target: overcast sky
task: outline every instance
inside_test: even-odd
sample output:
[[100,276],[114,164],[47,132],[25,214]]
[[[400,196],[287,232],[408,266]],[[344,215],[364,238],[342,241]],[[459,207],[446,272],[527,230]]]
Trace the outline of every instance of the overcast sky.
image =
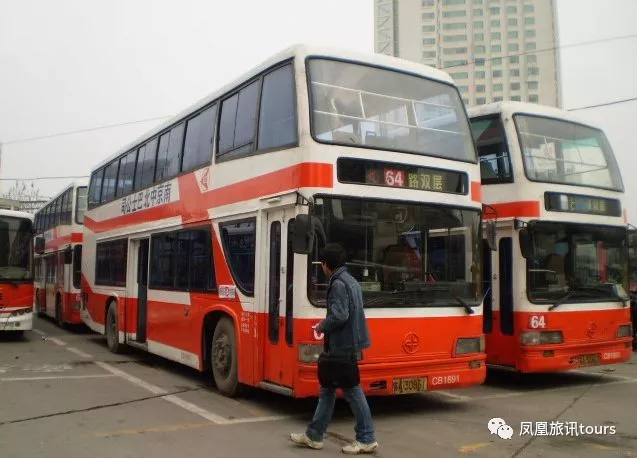
[[[12,142],[20,139],[172,115],[201,98],[284,47],[303,41],[373,53],[373,0],[182,0],[178,1],[155,0],[0,0],[0,141],[4,142],[0,178],[87,175],[91,167],[127,142],[153,127],[159,120],[34,141]],[[570,44],[637,34],[637,0],[557,0],[560,44],[568,46],[561,51],[563,108],[574,108],[637,96],[637,37],[568,48]],[[605,129],[618,157],[629,195],[637,196],[637,184],[631,177],[637,169],[637,137],[632,135],[637,114],[637,101],[576,112]],[[43,195],[54,195],[69,180],[41,180],[37,182]],[[637,198],[628,202],[629,220],[637,225]],[[6,191],[12,183],[3,181],[0,185]]]

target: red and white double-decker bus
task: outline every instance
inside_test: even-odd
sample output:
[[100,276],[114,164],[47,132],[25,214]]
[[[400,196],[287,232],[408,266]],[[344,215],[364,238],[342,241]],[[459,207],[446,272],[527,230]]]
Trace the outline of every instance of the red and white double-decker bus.
[[469,113],[481,163],[484,203],[492,208],[491,216],[497,216],[497,252],[484,252],[483,271],[487,293],[484,304],[484,329],[486,336],[487,363],[515,369],[522,372],[562,371],[580,367],[623,362],[630,358],[632,337],[628,291],[628,234],[625,213],[623,181],[611,145],[601,129],[567,112],[556,108],[518,102],[501,102],[470,108]]
[[287,49],[117,152],[92,170],[85,226],[82,317],[90,328],[105,335],[110,349],[117,352],[125,345],[137,347],[203,371],[209,369],[220,392],[234,396],[242,386],[255,386],[296,397],[317,396],[316,360],[323,347],[322,337],[312,329],[326,314],[326,283],[317,254],[326,241],[343,243],[347,250],[347,267],[362,284],[372,343],[361,365],[362,388],[369,394],[394,394],[482,384],[485,376],[480,266],[482,237],[479,165],[466,113],[452,78],[439,70],[382,55],[362,55],[299,45]]
[[31,330],[33,325],[33,279],[32,272],[33,252],[32,247],[33,225],[33,214],[14,210],[0,209],[0,332],[8,332],[23,333],[27,330]]
[[77,181],[69,185],[36,213],[35,220],[35,276],[34,280],[35,302],[35,310],[40,315],[46,315],[54,318],[59,326],[82,324],[80,315],[81,293],[81,268],[84,214],[87,203],[87,182]]

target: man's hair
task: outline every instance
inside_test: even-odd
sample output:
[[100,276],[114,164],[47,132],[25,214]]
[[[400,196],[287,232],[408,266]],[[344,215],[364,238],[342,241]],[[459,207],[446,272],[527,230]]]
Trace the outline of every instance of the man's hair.
[[324,262],[330,270],[335,270],[345,264],[346,253],[344,248],[341,244],[337,243],[327,243],[321,250],[319,256],[319,261],[323,263]]

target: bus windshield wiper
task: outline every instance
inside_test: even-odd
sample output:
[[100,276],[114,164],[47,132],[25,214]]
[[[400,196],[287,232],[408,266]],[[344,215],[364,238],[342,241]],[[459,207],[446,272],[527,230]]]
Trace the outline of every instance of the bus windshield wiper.
[[548,311],[552,311],[562,305],[564,301],[572,297],[574,294],[588,296],[588,297],[592,296],[591,292],[574,289],[568,292],[563,296],[557,299],[555,303],[548,308]]
[[452,295],[452,298],[456,300],[458,303],[462,305],[468,315],[474,314],[475,312],[472,307],[471,305],[470,305],[465,301],[459,297],[455,295]]

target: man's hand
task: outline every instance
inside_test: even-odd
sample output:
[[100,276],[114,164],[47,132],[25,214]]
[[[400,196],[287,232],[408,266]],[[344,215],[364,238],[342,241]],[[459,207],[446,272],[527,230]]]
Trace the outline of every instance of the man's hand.
[[314,337],[316,340],[320,340],[324,338],[324,333],[320,331],[320,325],[323,323],[321,322],[320,322],[312,326]]

